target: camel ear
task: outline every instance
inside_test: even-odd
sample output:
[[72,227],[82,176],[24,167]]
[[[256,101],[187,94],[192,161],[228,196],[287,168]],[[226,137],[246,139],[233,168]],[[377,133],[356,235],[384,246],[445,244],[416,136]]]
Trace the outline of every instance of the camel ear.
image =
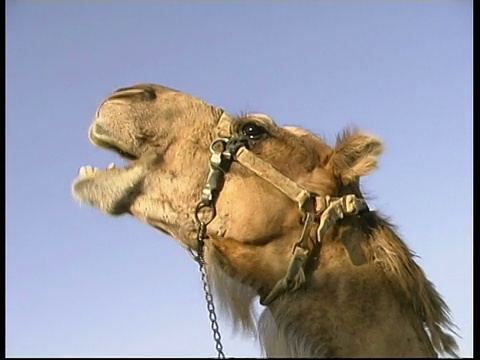
[[338,176],[344,185],[352,182],[376,169],[377,165],[377,157],[383,152],[383,144],[379,139],[371,135],[354,130],[346,130],[336,138],[337,139],[333,154],[330,160],[330,164],[335,175]]

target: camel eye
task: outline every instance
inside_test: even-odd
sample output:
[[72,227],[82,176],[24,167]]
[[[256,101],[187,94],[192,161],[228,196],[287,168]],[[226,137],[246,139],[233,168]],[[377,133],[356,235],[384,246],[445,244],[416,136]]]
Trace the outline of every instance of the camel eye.
[[257,140],[267,133],[265,129],[261,126],[255,123],[251,122],[246,124],[242,127],[242,133],[249,138],[253,140]]

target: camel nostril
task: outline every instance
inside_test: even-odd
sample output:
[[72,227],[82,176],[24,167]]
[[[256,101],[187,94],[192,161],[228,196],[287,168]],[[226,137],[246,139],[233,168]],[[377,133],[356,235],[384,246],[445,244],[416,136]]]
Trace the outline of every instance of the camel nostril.
[[157,97],[155,90],[151,86],[145,85],[140,84],[132,87],[125,88],[121,88],[115,91],[108,96],[98,107],[95,114],[95,118],[100,118],[101,112],[104,107],[109,107],[109,105],[119,105],[128,106],[132,103],[139,102],[146,102],[155,100]]
[[109,96],[106,101],[126,101],[124,100],[133,101],[151,101],[156,99],[156,93],[154,89],[150,86],[144,84],[140,84],[132,87],[118,89]]

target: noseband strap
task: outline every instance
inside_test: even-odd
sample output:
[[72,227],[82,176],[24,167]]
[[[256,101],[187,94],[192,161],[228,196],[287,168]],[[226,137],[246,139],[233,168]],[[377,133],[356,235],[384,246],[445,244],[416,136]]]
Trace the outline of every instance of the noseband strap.
[[312,194],[301,187],[296,183],[276,170],[273,166],[255,155],[245,147],[240,147],[236,153],[235,160],[271,184],[287,196],[298,204],[301,211],[307,201],[312,198]]

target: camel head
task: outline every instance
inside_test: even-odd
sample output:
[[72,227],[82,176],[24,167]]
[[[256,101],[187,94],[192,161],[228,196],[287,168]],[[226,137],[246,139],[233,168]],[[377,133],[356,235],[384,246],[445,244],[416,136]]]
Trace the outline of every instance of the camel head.
[[[335,145],[330,145],[317,136],[301,128],[279,126],[266,114],[251,114],[235,116],[190,95],[158,85],[140,84],[113,92],[99,106],[88,134],[90,141],[96,146],[116,153],[126,161],[124,168],[112,165],[105,169],[83,166],[73,185],[73,196],[82,203],[90,205],[110,215],[129,214],[174,238],[187,249],[197,249],[198,219],[208,216],[205,244],[209,275],[232,317],[245,328],[252,328],[251,299],[269,297],[292,268],[292,246],[300,239],[317,239],[324,220],[325,208],[318,208],[318,203],[308,205],[316,223],[309,228],[303,201],[296,199],[305,191],[315,199],[343,198],[348,195],[363,200],[358,179],[374,170],[383,148],[377,137],[355,130],[346,130],[338,136]],[[375,212],[343,218],[337,207],[333,212],[336,217],[330,224],[332,228],[323,234],[321,248],[309,264],[311,280],[304,290],[285,295],[268,307],[272,317],[264,317],[264,347],[270,356],[405,356],[435,356],[435,349],[454,354],[455,341],[440,328],[452,329],[446,305],[414,261],[408,249],[396,234],[388,222]],[[228,153],[228,164],[212,175],[214,160],[224,155],[229,146],[236,147]],[[210,197],[206,210],[213,210],[209,216],[198,212],[198,205]],[[384,320],[373,325],[372,320],[383,316]],[[429,336],[422,326],[429,328]]]
[[[210,145],[215,138],[231,134],[243,134],[247,136],[249,149],[295,182],[316,193],[334,195],[346,188],[357,187],[358,177],[372,170],[376,163],[375,156],[381,152],[381,143],[374,137],[355,132],[343,134],[336,148],[332,148],[311,133],[298,128],[277,126],[268,116],[260,114],[231,117],[222,110],[190,95],[158,85],[142,84],[115,91],[100,104],[88,134],[90,140],[95,146],[115,152],[128,162],[123,169],[112,165],[103,170],[87,166],[81,168],[79,177],[73,185],[73,194],[82,203],[91,205],[110,215],[130,214],[179,240],[185,247],[193,247],[196,229],[194,218],[195,207],[201,195],[209,169]],[[233,163],[216,204],[217,216],[209,227],[210,233],[245,243],[264,244],[277,238],[281,228],[298,228],[300,214],[292,210],[297,205],[263,180],[238,164]]]

